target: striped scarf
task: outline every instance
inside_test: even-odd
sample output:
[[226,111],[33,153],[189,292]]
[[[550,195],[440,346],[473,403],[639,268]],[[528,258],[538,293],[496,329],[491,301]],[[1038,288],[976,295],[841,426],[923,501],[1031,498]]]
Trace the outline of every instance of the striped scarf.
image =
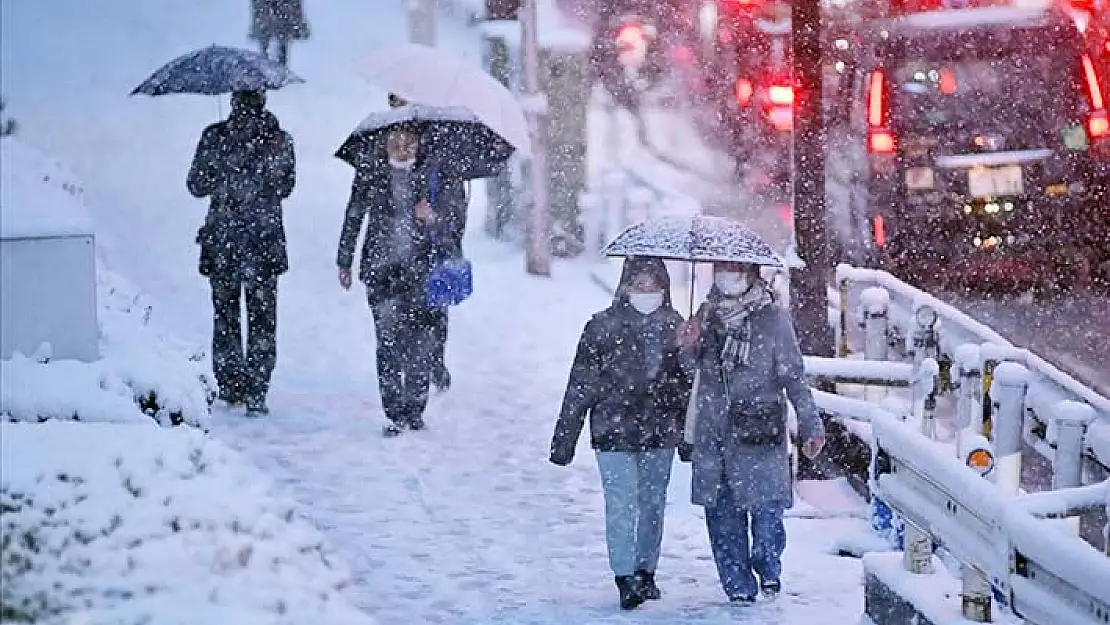
[[724,343],[720,354],[722,366],[727,370],[749,366],[752,339],[751,314],[764,307],[773,304],[773,296],[765,284],[759,283],[737,298],[724,297],[715,303],[715,313],[724,326]]

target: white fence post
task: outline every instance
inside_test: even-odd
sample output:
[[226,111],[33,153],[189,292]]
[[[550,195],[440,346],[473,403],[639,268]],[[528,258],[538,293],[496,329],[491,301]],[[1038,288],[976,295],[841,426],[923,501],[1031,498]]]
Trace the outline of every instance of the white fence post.
[[980,346],[970,343],[965,343],[957,348],[955,356],[958,385],[957,408],[956,421],[958,429],[957,436],[957,443],[969,435],[981,435],[982,429],[982,407],[981,403],[982,391]]
[[962,565],[961,570],[962,592],[962,613],[963,617],[973,622],[987,623],[992,621],[992,591],[990,583],[987,577],[968,565]]
[[[1053,460],[1052,490],[1082,486],[1082,475],[1084,447],[1088,426],[1096,416],[1094,409],[1086,403],[1066,400],[1056,404],[1053,418],[1056,425],[1056,448]],[[1079,534],[1079,517],[1072,517],[1067,519],[1068,524],[1075,533]]]
[[[881,287],[870,287],[861,292],[861,303],[863,315],[865,340],[864,353],[866,360],[872,360],[885,361],[889,359],[889,317],[890,295],[888,291]],[[870,401],[878,401],[886,397],[886,389],[881,387],[867,386],[864,391],[865,398]]]
[[1029,380],[1029,371],[1025,366],[1012,362],[1001,362],[995,369],[990,389],[993,403],[992,436],[996,457],[997,483],[1008,493],[1016,495],[1020,489],[1022,464],[1022,454],[1025,401]]
[[890,301],[890,294],[883,287],[869,287],[861,293],[865,335],[865,358],[869,360],[888,360],[888,312]]
[[926,358],[917,365],[916,370],[917,377],[913,386],[913,409],[916,414],[920,403],[920,413],[918,413],[920,433],[931,440],[935,440],[937,436],[936,425],[936,397],[939,392],[939,365],[934,358]]

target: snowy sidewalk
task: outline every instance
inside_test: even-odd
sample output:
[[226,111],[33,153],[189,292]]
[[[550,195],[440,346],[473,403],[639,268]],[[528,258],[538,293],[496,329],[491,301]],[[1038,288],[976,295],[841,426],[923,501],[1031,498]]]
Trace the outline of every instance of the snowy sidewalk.
[[[547,463],[548,445],[578,334],[591,313],[606,305],[608,297],[590,282],[586,265],[558,263],[552,280],[526,277],[519,251],[483,240],[476,203],[466,250],[475,263],[477,294],[453,312],[448,359],[456,384],[448,394],[433,398],[427,431],[384,441],[374,369],[372,322],[360,287],[344,293],[336,284],[334,252],[350,182],[350,169],[330,156],[351,128],[371,110],[384,108],[384,94],[361,83],[350,64],[373,43],[404,36],[404,2],[372,9],[358,0],[332,0],[310,7],[314,38],[293,48],[291,64],[308,82],[271,95],[271,106],[297,142],[298,186],[285,208],[292,269],[279,286],[279,358],[268,420],[250,421],[226,412],[215,415],[216,435],[239,449],[287,488],[357,576],[353,596],[384,625],[511,623],[652,623],[680,625],[736,622],[738,614],[723,603],[699,510],[688,505],[688,467],[676,466],[659,575],[666,597],[634,613],[620,614],[605,554],[600,487],[594,460],[583,439],[574,465],[564,470]],[[80,0],[57,0],[46,9],[30,2],[5,6],[3,56],[28,60],[4,66],[6,95],[26,137],[74,167],[85,183],[100,243],[111,266],[134,280],[156,304],[155,322],[185,340],[205,345],[211,328],[207,285],[196,273],[195,233],[206,207],[186,194],[182,183],[196,139],[220,109],[208,98],[138,99],[125,96],[150,70],[174,55],[214,41],[243,45],[247,11],[224,0],[198,0],[187,8],[169,0],[105,0],[92,11]],[[791,518],[784,579],[787,592],[777,603],[748,608],[740,619],[772,624],[843,625],[857,622],[863,605],[860,562],[826,555],[839,538],[865,529],[860,519]],[[477,62],[477,34],[443,19],[439,41]],[[791,514],[814,516],[802,507]]]
[[[604,295],[586,280],[582,267],[560,265],[552,282],[524,276],[517,252],[478,240],[469,243],[480,285],[474,298],[454,311],[448,361],[456,377],[452,391],[435,398],[427,416],[429,430],[383,440],[374,379],[353,377],[345,372],[362,368],[336,366],[334,389],[324,393],[308,379],[301,389],[287,384],[274,390],[272,418],[248,422],[237,415],[217,417],[217,431],[287,486],[341,551],[355,574],[359,604],[384,623],[725,623],[736,618],[718,588],[700,512],[688,504],[688,471],[683,465],[674,475],[660,578],[667,599],[633,614],[617,614],[614,588],[605,557],[600,486],[594,461],[584,437],[573,467],[563,470],[546,462],[551,432],[580,328],[590,313],[605,304]],[[840,535],[863,530],[859,519],[790,519],[790,541],[784,578],[788,593],[776,604],[751,608],[769,623],[841,624],[855,621],[862,609],[859,562],[826,555]],[[342,346],[326,351],[343,362]],[[370,360],[369,345],[353,358]]]

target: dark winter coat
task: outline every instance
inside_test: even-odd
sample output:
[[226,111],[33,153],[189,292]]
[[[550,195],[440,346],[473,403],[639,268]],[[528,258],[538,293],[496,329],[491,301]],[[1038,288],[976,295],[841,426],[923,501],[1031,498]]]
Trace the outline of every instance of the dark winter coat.
[[[593,316],[586,325],[579,342],[551,446],[553,457],[571,458],[585,420],[589,416],[592,447],[598,450],[632,452],[675,447],[682,439],[685,415],[692,381],[683,369],[676,346],[676,334],[684,318],[670,305],[669,279],[661,261],[651,258],[661,270],[660,279],[664,285],[664,306],[646,316],[632,308],[624,291],[630,272],[627,264],[617,293],[611,306]],[[649,377],[648,364],[652,347],[662,350],[662,357],[657,374]]]
[[250,37],[255,40],[260,40],[274,38],[307,39],[309,35],[309,28],[304,14],[301,0],[251,0],[252,22]]
[[[452,178],[446,169],[428,161],[418,161],[412,170],[410,195],[414,201],[431,198],[429,180],[432,170],[437,172],[439,190],[433,210],[439,218],[434,226],[428,227],[418,222],[411,207],[397,207],[394,201],[392,171],[386,160],[382,159],[362,164],[356,170],[340,236],[337,260],[338,267],[348,268],[352,266],[358,239],[366,223],[358,276],[366,286],[371,303],[399,297],[410,298],[419,297],[425,281],[438,254],[456,251],[461,254],[461,238],[466,211],[462,183]],[[396,246],[395,227],[397,218],[406,219],[416,235],[407,254],[399,251]]]
[[786,435],[776,442],[751,442],[752,433],[767,432],[766,425],[774,425],[786,431],[786,399],[795,407],[799,439],[823,438],[824,431],[817,407],[806,379],[803,360],[788,311],[775,303],[751,312],[751,348],[748,364],[729,370],[722,368],[720,356],[725,330],[706,305],[697,316],[704,320],[700,341],[696,351],[696,361],[700,374],[697,392],[691,494],[694,505],[713,506],[722,488],[729,488],[737,504],[743,508],[769,507],[788,508],[793,504],[792,472]]
[[289,269],[281,202],[290,195],[295,185],[295,157],[292,139],[281,127],[272,112],[233,111],[228,120],[209,125],[202,134],[186,182],[191,195],[210,198],[210,207],[203,226],[198,233],[197,241],[201,246],[199,268],[201,275],[231,279],[265,279],[279,275]]

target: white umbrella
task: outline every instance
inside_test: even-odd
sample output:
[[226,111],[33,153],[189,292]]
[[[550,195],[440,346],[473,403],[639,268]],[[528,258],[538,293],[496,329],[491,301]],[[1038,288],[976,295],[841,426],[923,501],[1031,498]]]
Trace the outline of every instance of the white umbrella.
[[531,153],[528,125],[521,105],[513,93],[477,65],[433,47],[419,44],[380,44],[359,62],[359,72],[367,80],[409,101],[434,106],[454,106],[467,108],[480,120],[525,156]]

